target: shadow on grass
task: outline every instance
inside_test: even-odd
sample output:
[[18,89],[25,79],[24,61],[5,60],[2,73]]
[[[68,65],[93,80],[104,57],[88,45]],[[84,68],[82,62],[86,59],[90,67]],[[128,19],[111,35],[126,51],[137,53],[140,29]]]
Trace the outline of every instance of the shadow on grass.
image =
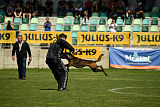
[[19,80],[19,78],[9,78],[7,79],[15,80]]
[[57,89],[39,89],[42,90],[56,90],[57,92]]

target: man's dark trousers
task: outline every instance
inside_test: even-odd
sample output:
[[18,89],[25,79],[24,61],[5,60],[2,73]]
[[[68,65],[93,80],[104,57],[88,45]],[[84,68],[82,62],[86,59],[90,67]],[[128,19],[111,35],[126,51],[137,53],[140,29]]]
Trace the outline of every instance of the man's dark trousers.
[[22,57],[24,58],[17,58],[18,69],[19,77],[20,79],[24,79],[26,76],[26,57]]
[[68,72],[65,67],[62,61],[60,60],[62,59],[46,59],[46,62],[49,67],[52,71],[52,73],[53,73],[56,80],[58,84],[58,89],[62,89],[60,88],[65,89],[66,89],[68,78]]

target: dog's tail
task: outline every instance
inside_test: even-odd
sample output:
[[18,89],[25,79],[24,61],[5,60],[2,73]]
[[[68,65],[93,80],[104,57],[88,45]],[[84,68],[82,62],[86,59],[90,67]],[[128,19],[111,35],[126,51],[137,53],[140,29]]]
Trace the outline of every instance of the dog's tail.
[[97,62],[101,61],[101,59],[104,54],[101,54],[97,60],[95,61]]

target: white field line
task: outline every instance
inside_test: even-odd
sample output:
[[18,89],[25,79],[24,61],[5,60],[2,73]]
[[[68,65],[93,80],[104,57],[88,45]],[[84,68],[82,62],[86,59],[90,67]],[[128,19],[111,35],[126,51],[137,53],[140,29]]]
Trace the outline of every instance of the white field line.
[[134,93],[129,93],[125,92],[127,93],[118,91],[119,90],[127,89],[132,88],[132,89],[137,88],[143,89],[146,88],[160,88],[160,87],[125,87],[123,88],[117,88],[109,89],[108,91],[113,93],[124,94],[130,94],[144,97],[160,97],[160,96],[150,95],[145,95],[141,93],[140,94]]

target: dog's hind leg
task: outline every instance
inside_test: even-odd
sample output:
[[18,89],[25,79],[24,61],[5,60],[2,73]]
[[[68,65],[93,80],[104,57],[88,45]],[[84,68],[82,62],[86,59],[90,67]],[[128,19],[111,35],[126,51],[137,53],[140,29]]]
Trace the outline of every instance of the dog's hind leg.
[[[106,75],[104,76],[108,76],[104,70],[102,66],[98,66],[97,67],[97,72],[102,72]],[[102,69],[100,71],[98,68],[99,67]]]

